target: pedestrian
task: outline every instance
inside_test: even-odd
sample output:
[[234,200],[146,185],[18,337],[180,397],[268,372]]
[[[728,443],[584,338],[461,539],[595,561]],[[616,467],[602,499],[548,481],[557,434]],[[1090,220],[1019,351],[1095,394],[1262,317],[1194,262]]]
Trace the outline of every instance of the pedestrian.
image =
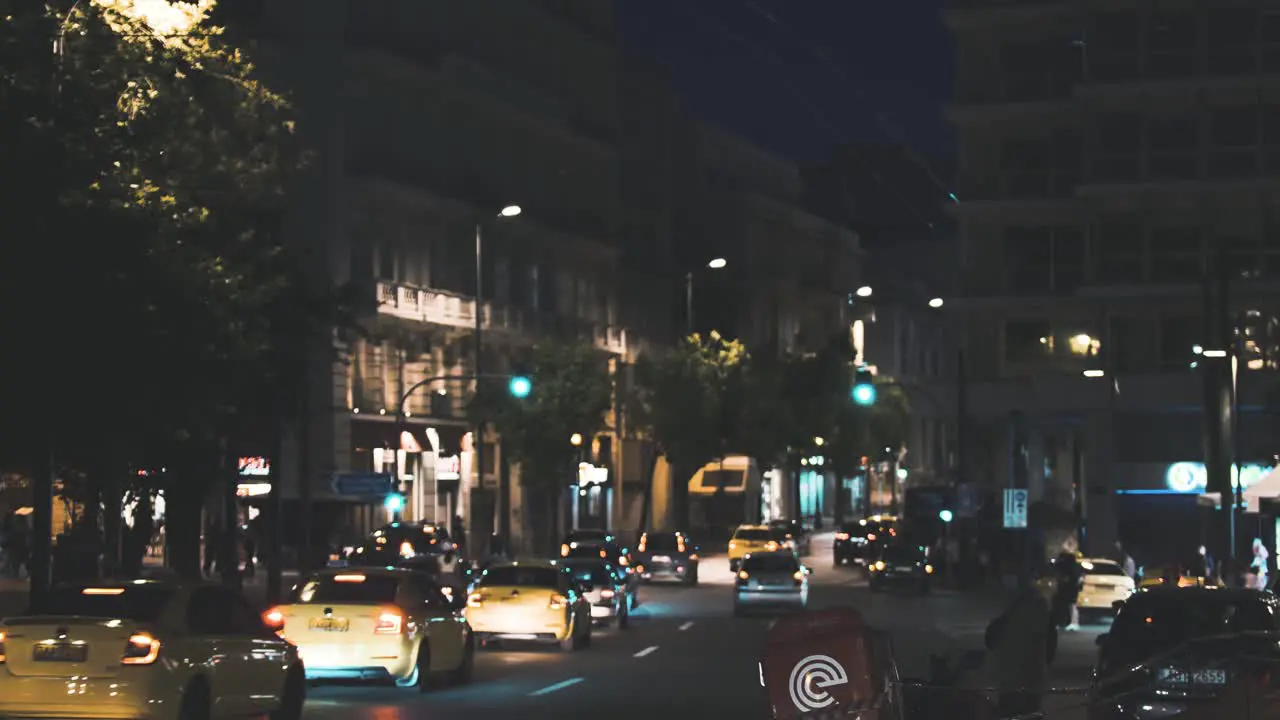
[[1031,575],[1020,574],[1018,595],[1007,609],[990,623],[986,631],[985,642],[989,659],[995,663],[998,697],[998,712],[1000,717],[1011,717],[1039,713],[1043,696],[1048,686],[1048,668],[1056,654],[1058,638],[1050,608],[1044,597],[1036,588]]
[[204,545],[203,574],[207,577],[213,576],[217,562],[218,550],[222,538],[222,534],[220,525],[216,520],[208,525],[204,537]]
[[1068,552],[1062,552],[1056,559],[1054,566],[1057,580],[1053,603],[1053,613],[1056,626],[1064,629],[1069,632],[1079,630],[1078,598],[1083,586],[1084,574],[1075,556]]
[[1268,566],[1269,554],[1260,538],[1254,538],[1252,545],[1252,551],[1253,559],[1247,574],[1247,586],[1252,589],[1264,590],[1268,585]]
[[1206,546],[1200,545],[1198,548],[1197,554],[1190,565],[1191,571],[1196,577],[1202,579],[1207,582],[1209,579],[1214,577],[1214,564],[1210,556],[1208,555]]

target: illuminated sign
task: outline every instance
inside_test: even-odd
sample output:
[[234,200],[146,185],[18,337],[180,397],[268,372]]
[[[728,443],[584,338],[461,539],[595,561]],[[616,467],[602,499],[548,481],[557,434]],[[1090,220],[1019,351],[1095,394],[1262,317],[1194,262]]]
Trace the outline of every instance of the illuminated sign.
[[608,483],[609,477],[608,469],[604,467],[598,467],[584,462],[579,464],[578,477],[578,484],[581,488],[593,485],[604,485]]
[[266,457],[240,457],[238,460],[238,474],[241,476],[270,476],[270,464]]
[[241,498],[269,496],[272,487],[270,483],[238,483],[237,488],[236,495]]
[[[1207,471],[1203,463],[1181,462],[1169,465],[1165,476],[1167,488],[1176,493],[1204,493],[1207,489]],[[1262,479],[1272,469],[1263,465],[1252,464],[1244,465],[1238,474],[1235,466],[1232,466],[1232,487],[1240,486],[1247,488]]]
[[450,455],[442,457],[437,456],[435,467],[435,476],[436,480],[460,480],[461,476],[461,463],[459,455]]

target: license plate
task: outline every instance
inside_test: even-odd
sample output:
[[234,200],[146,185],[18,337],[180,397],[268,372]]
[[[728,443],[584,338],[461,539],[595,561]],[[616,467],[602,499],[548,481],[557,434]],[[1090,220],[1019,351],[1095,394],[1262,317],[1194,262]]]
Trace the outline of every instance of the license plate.
[[1191,671],[1187,671],[1168,668],[1164,668],[1159,671],[1159,679],[1164,682],[1177,685],[1201,685],[1220,686],[1227,684],[1227,674],[1225,669],[1207,669]]
[[651,562],[660,563],[668,563],[672,560],[669,556],[661,555],[655,555],[651,557]]
[[347,632],[349,629],[349,620],[344,618],[318,618],[309,620],[309,628],[315,630],[326,632]]
[[63,643],[57,644],[39,644],[33,647],[33,660],[39,662],[57,662],[80,663],[87,661],[88,646]]

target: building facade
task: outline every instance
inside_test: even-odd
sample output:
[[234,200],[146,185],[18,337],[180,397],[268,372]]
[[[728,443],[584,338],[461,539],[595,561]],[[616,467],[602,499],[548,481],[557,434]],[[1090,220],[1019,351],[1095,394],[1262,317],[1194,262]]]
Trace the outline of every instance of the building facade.
[[999,487],[1026,487],[1032,498],[1081,515],[1085,545],[1091,552],[1106,552],[1117,537],[1131,544],[1136,554],[1162,552],[1144,545],[1157,529],[1183,538],[1182,556],[1202,540],[1195,502],[1204,485],[1173,480],[1177,463],[1203,463],[1204,393],[1197,350],[1206,346],[1203,280],[1219,259],[1226,264],[1234,299],[1230,309],[1240,354],[1238,457],[1242,464],[1270,463],[1274,450],[1270,389],[1275,385],[1275,293],[1280,275],[1280,185],[1280,134],[1280,4],[1272,2],[991,2],[968,0],[951,5],[945,19],[956,38],[959,61],[951,118],[959,133],[960,286],[953,307],[966,342],[969,428],[965,451],[971,474]]

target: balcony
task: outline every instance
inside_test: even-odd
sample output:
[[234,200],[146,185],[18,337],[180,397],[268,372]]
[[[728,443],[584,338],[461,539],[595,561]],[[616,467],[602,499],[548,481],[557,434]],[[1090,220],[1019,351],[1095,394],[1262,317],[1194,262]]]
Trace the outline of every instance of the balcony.
[[[551,318],[491,302],[484,302],[482,306],[481,326],[485,331],[525,336],[552,335],[563,337],[574,337],[589,341],[601,350],[614,354],[627,354],[627,332],[621,328],[564,318]],[[378,314],[405,320],[470,330],[476,326],[476,299],[437,290],[424,289],[380,281],[377,285]]]

